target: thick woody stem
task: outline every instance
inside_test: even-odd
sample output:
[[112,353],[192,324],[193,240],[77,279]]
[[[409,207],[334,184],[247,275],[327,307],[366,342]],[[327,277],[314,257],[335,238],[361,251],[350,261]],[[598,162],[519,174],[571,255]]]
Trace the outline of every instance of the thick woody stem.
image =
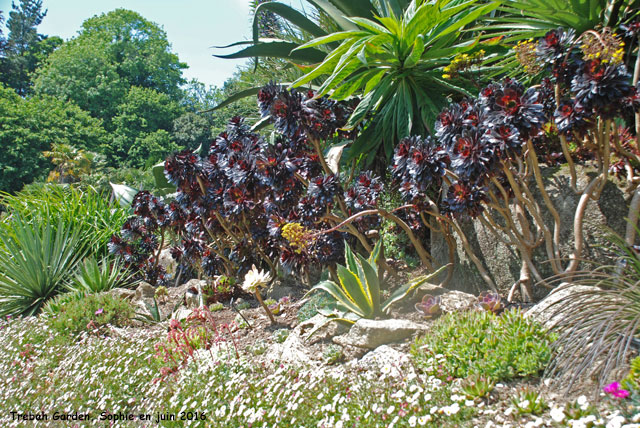
[[259,291],[259,290],[256,289],[255,295],[258,301],[263,308],[267,314],[270,320],[272,325],[274,325],[277,323],[273,315],[268,307],[264,302]]
[[634,192],[633,196],[630,203],[629,211],[626,229],[625,237],[625,241],[629,246],[634,245],[635,241],[636,229],[638,221],[640,208],[640,188],[637,188]]

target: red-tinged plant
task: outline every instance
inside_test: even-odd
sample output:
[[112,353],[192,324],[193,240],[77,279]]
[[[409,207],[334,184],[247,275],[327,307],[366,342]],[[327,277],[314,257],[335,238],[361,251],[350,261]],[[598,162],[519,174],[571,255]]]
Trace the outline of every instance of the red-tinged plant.
[[502,299],[498,293],[484,291],[478,296],[476,305],[479,309],[490,312],[497,313],[501,312],[504,308],[503,304]]
[[239,329],[233,324],[218,324],[213,314],[205,305],[194,310],[183,322],[173,319],[170,322],[166,340],[155,345],[155,359],[161,365],[160,372],[160,377],[155,379],[154,382],[165,380],[169,375],[177,373],[180,369],[186,365],[193,356],[195,351],[202,349],[210,351],[211,358],[214,359],[213,347],[232,346],[234,350],[236,358],[239,358],[236,341],[235,332]]
[[429,294],[425,294],[420,302],[415,304],[416,310],[426,317],[429,318],[433,318],[438,316],[442,313],[441,302],[441,296],[433,296]]

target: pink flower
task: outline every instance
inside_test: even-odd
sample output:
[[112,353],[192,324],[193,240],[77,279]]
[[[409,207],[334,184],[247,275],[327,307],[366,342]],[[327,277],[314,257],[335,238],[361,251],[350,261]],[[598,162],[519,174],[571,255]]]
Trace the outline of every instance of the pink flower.
[[103,308],[99,308],[99,309],[95,311],[95,315],[99,315],[103,313],[104,312]]
[[617,398],[627,398],[630,394],[630,392],[621,388],[621,386],[619,382],[613,382],[603,388],[604,392],[613,396]]

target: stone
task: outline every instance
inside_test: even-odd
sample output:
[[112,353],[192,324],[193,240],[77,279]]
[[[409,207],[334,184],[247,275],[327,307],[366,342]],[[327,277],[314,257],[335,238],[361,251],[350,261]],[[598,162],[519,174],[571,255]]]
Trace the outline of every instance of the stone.
[[185,288],[184,301],[187,308],[193,308],[201,306],[201,298],[202,288],[207,284],[206,280],[192,279],[185,284]]
[[122,299],[131,301],[135,299],[136,294],[136,290],[120,288],[115,288],[108,291],[110,292],[108,293],[117,298],[121,298]]
[[172,275],[176,273],[177,267],[177,262],[171,255],[170,248],[164,248],[160,253],[158,264],[164,268],[166,272]]
[[[294,332],[300,336],[306,342],[310,344],[329,339],[347,332],[349,328],[344,324],[333,321],[327,322],[327,317],[318,313],[317,315],[307,320],[302,322],[295,327]],[[315,332],[312,331],[317,328]]]
[[275,343],[265,352],[264,357],[267,361],[277,361],[288,364],[305,366],[311,363],[314,358],[309,354],[309,350],[304,344],[304,340],[301,334],[300,325],[290,332],[286,340],[281,344]]
[[[595,288],[591,286],[576,285],[567,283],[562,283],[542,300],[525,312],[524,317],[535,321],[541,324],[546,328],[551,328],[560,318],[559,308],[558,303],[565,301],[567,297],[578,292],[591,291]],[[575,304],[581,306],[585,300]],[[571,308],[565,308],[563,311]]]
[[283,297],[287,296],[291,296],[295,293],[295,289],[293,287],[282,285],[281,281],[275,280],[263,293],[263,297],[266,299],[273,299],[279,301]]
[[444,313],[458,312],[469,308],[473,306],[477,301],[477,297],[471,294],[460,291],[454,290],[447,290],[446,292],[440,295],[441,301],[441,308]]
[[349,361],[345,366],[350,369],[355,369],[364,373],[365,378],[378,379],[382,376],[399,377],[405,377],[414,371],[409,356],[405,353],[397,350],[387,345],[382,345],[366,353],[362,358]]
[[351,328],[347,334],[334,337],[333,341],[342,346],[354,346],[364,348],[374,349],[382,345],[400,341],[408,338],[417,333],[426,331],[428,327],[422,324],[418,324],[408,320],[398,319],[379,320],[359,319]]
[[141,282],[139,286],[135,289],[135,300],[138,301],[146,299],[150,299],[154,298],[156,288],[149,284],[145,282]]
[[177,320],[177,321],[181,321],[187,318],[193,312],[191,311],[193,310],[182,307],[176,310],[171,316],[171,318]]

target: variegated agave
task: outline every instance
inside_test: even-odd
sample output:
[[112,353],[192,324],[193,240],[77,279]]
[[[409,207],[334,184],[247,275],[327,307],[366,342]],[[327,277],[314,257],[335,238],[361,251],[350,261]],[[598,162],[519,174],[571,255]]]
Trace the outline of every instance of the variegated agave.
[[326,308],[320,311],[329,321],[334,320],[350,323],[354,323],[361,318],[372,319],[379,317],[385,317],[388,313],[391,306],[404,298],[417,287],[437,276],[446,266],[442,267],[429,275],[421,276],[413,280],[394,291],[387,300],[381,303],[380,283],[376,263],[380,253],[381,241],[378,241],[368,259],[354,253],[345,242],[345,258],[346,266],[338,265],[337,270],[339,284],[332,281],[324,281],[319,283],[310,290],[307,295],[321,289],[328,293],[335,301]]

